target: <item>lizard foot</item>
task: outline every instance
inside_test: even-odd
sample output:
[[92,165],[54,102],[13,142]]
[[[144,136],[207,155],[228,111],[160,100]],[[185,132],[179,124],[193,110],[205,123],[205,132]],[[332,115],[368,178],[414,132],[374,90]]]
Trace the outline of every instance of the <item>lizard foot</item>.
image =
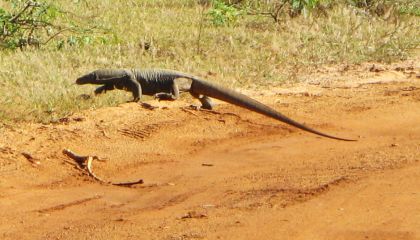
[[202,110],[202,107],[198,105],[193,105],[193,104],[188,107],[188,108],[192,110],[198,111]]
[[159,101],[173,101],[177,99],[171,94],[167,93],[157,93],[154,95],[154,99],[157,99]]

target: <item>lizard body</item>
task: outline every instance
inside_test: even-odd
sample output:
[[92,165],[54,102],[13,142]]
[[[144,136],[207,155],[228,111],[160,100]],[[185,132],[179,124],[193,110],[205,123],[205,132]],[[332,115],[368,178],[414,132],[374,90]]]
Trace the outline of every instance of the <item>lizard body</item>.
[[137,69],[131,70],[117,69],[119,70],[105,69],[100,69],[82,76],[76,80],[76,84],[92,84],[103,85],[95,90],[96,95],[116,88],[129,91],[133,94],[133,101],[139,101],[142,95],[149,95],[154,96],[160,100],[176,100],[181,92],[189,92],[193,97],[198,98],[202,105],[201,107],[207,109],[212,109],[214,105],[209,97],[215,98],[252,111],[256,112],[283,122],[305,131],[310,132],[325,137],[338,140],[349,141],[354,141],[356,140],[342,138],[323,133],[295,121],[273,109],[245,95],[238,92],[195,77],[195,76],[176,71],[156,69],[146,70],[141,70]]

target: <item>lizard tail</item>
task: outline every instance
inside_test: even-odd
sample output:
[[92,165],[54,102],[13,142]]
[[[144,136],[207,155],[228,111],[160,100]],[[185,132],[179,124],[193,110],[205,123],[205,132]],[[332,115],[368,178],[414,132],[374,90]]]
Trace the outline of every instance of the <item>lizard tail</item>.
[[199,94],[221,100],[232,104],[264,115],[275,119],[300,129],[314,134],[333,139],[345,141],[358,141],[356,140],[337,137],[327,134],[321,132],[306,126],[301,123],[297,122],[269,107],[243,94],[214,84],[206,81],[194,78],[191,87],[191,91],[194,93]]

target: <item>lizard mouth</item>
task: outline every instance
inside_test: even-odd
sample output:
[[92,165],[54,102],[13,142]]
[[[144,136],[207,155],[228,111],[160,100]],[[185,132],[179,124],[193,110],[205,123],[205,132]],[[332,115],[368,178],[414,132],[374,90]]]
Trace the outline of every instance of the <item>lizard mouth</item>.
[[76,79],[76,84],[80,85],[85,84],[92,82],[92,79],[94,79],[94,75],[93,77],[91,73],[90,73]]
[[83,84],[84,84],[84,80],[81,76],[81,78],[79,78],[76,80],[76,84],[80,84],[78,85]]

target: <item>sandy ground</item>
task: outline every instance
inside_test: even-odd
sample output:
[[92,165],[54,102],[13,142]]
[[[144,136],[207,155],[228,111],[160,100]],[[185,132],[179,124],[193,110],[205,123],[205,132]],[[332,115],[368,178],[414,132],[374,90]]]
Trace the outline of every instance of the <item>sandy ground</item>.
[[[346,239],[420,239],[420,80],[418,67],[365,67],[321,70],[305,83],[246,93],[289,116],[319,130],[343,137],[358,138],[358,142],[345,142],[322,138],[228,104],[220,104],[216,112],[186,111],[180,108],[191,103],[189,98],[174,102],[148,102],[164,108],[147,110],[134,103],[81,113],[54,124],[22,124],[15,126],[2,126],[0,132],[0,239]],[[83,155],[97,155],[107,159],[106,163],[94,162],[94,172],[105,179],[115,181],[144,180],[144,184],[131,187],[123,187],[101,184],[73,166],[73,161],[61,152],[65,147]],[[22,152],[34,158],[29,161]]]

